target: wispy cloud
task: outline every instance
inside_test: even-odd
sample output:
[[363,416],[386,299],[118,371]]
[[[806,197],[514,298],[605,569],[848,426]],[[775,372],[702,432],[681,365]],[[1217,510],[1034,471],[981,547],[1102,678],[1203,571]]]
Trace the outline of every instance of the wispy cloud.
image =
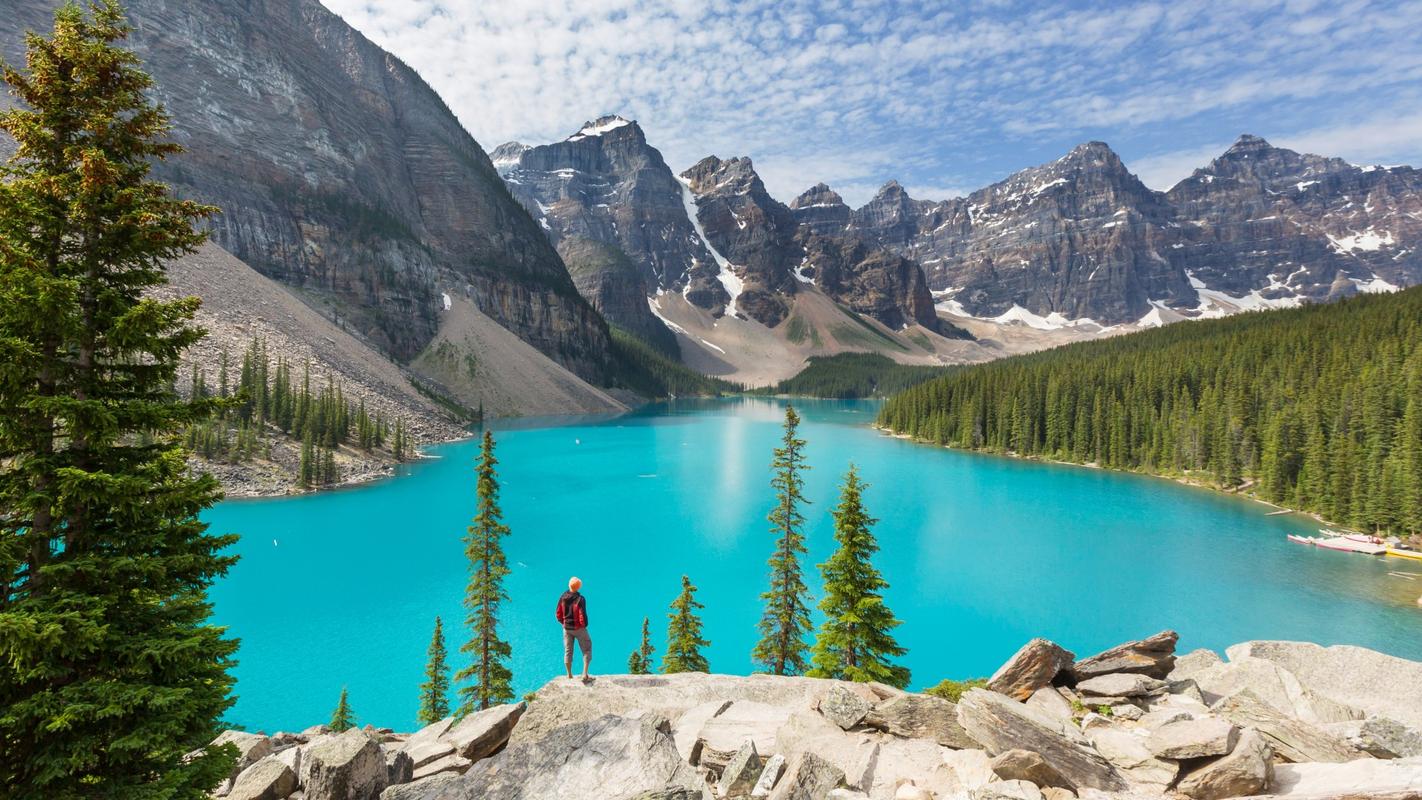
[[[610,111],[635,117],[678,172],[708,153],[752,156],[772,191],[786,200],[820,179],[860,203],[888,178],[938,194],[996,181],[1015,169],[1049,160],[1086,138],[1106,138],[1155,182],[1181,171],[1185,155],[1212,155],[1241,131],[1314,131],[1309,148],[1340,153],[1358,143],[1348,128],[1359,127],[1392,159],[1418,160],[1422,149],[1414,110],[1422,90],[1422,4],[1415,2],[1261,0],[1239,3],[1134,0],[1104,8],[1082,2],[1005,0],[948,5],[868,0],[524,0],[504,4],[466,0],[322,0],[359,29],[421,71],[486,148],[511,139],[540,143],[568,135],[585,120]],[[1376,123],[1390,113],[1411,125],[1392,137]]]

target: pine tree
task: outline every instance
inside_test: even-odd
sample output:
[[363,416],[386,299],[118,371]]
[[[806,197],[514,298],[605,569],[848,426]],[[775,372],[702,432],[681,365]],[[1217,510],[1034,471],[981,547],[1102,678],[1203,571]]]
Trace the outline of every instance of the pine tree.
[[693,599],[697,589],[691,582],[688,576],[683,575],[681,592],[671,605],[672,612],[669,616],[667,649],[662,661],[661,670],[664,674],[687,672],[710,672],[709,663],[701,653],[701,648],[709,646],[710,642],[701,638],[702,623],[695,610],[705,607]]
[[466,555],[470,563],[471,575],[464,602],[468,614],[465,620],[472,636],[460,651],[471,658],[471,664],[459,672],[455,680],[472,683],[459,689],[460,698],[459,717],[513,699],[512,672],[506,664],[512,649],[498,634],[498,612],[507,595],[502,582],[509,572],[500,540],[510,532],[502,521],[502,514],[498,501],[499,489],[495,469],[494,442],[491,431],[484,433],[477,469],[476,491],[478,510],[465,538]]
[[906,650],[898,645],[890,631],[901,624],[883,602],[882,592],[888,585],[871,561],[879,548],[871,528],[878,521],[868,515],[862,501],[862,493],[866,487],[851,464],[842,488],[840,503],[833,512],[837,549],[829,560],[820,565],[825,587],[825,596],[819,607],[826,615],[813,649],[810,676],[862,682],[879,682],[902,688],[909,684],[910,674],[908,668],[890,663],[889,658],[905,655]]
[[804,582],[800,558],[806,551],[803,528],[804,518],[799,509],[804,504],[802,471],[809,468],[804,462],[804,440],[796,438],[800,419],[793,406],[787,406],[781,447],[774,449],[771,484],[777,495],[777,504],[768,516],[772,532],[777,535],[776,547],[769,560],[770,588],[761,595],[766,605],[759,626],[761,638],[752,651],[753,660],[766,670],[777,675],[794,675],[803,673],[806,667],[806,635],[810,629],[808,590]]
[[651,643],[649,625],[649,618],[644,617],[641,632],[641,640],[637,649],[633,651],[628,660],[628,673],[633,674],[650,674],[653,666],[652,655],[655,649]]
[[27,67],[3,66],[3,78],[18,102],[0,114],[0,128],[17,146],[0,173],[0,579],[0,794],[7,798],[201,798],[230,771],[232,748],[205,751],[230,700],[233,642],[211,623],[207,589],[235,560],[223,553],[236,537],[209,535],[198,515],[221,496],[216,479],[188,472],[180,442],[181,430],[208,415],[214,403],[176,394],[180,355],[203,336],[192,323],[197,299],[160,300],[149,293],[166,282],[163,264],[194,250],[205,239],[192,225],[215,210],[171,196],[167,187],[148,178],[153,164],[181,151],[168,140],[169,117],[149,99],[154,85],[132,53],[120,46],[130,30],[117,3],[107,0],[83,9],[68,3],[55,12],[52,35],[27,34]]
[[449,715],[449,672],[446,660],[446,649],[441,620],[437,615],[430,644],[427,652],[426,681],[421,685],[420,706],[417,718],[421,724],[428,725],[440,721]]
[[354,714],[349,704],[347,687],[343,687],[339,699],[328,726],[331,730],[340,733],[355,727],[356,723]]

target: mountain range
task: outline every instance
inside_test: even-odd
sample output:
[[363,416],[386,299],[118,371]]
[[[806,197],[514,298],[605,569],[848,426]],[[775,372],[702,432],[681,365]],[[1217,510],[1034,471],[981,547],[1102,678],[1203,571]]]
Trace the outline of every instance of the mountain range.
[[[1147,188],[1106,144],[1094,141],[958,199],[920,200],[891,180],[864,206],[851,209],[831,187],[819,183],[786,204],[769,193],[749,157],[707,157],[679,171],[667,163],[637,122],[613,114],[591,120],[559,142],[481,147],[417,73],[313,0],[129,0],[133,46],[152,75],[186,153],[155,168],[179,194],[218,205],[213,241],[434,392],[491,413],[547,412],[549,394],[525,387],[557,385],[573,411],[612,409],[624,402],[613,326],[702,372],[760,384],[794,374],[807,357],[855,349],[880,352],[904,363],[956,363],[1193,317],[1330,299],[1422,283],[1422,173],[1408,167],[1357,167],[1341,160],[1291,152],[1249,135],[1166,193]],[[0,55],[13,63],[23,56],[22,31],[47,29],[58,0],[17,0],[0,21]]]

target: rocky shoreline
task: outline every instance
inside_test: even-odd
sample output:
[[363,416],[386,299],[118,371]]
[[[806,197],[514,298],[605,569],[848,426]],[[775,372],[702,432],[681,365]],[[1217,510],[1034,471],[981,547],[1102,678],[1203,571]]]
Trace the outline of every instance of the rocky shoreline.
[[1239,797],[1422,799],[1422,664],[1356,647],[1261,641],[1175,656],[1176,633],[1166,631],[1083,659],[1045,639],[1030,640],[981,687],[967,690],[957,702],[885,686],[796,677],[684,674],[597,677],[592,683],[557,678],[524,701],[445,720],[408,735],[371,727],[334,733],[324,726],[273,735],[227,731],[217,741],[234,743],[242,753],[237,771],[213,796],[236,800],[941,800],[1123,800],[1152,797],[1211,800]]

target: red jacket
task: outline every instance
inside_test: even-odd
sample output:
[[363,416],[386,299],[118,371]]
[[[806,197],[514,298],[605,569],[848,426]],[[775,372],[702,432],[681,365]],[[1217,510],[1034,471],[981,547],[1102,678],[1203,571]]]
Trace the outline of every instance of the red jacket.
[[577,592],[567,591],[560,597],[555,612],[557,620],[568,630],[576,630],[588,627],[588,618],[585,599]]

